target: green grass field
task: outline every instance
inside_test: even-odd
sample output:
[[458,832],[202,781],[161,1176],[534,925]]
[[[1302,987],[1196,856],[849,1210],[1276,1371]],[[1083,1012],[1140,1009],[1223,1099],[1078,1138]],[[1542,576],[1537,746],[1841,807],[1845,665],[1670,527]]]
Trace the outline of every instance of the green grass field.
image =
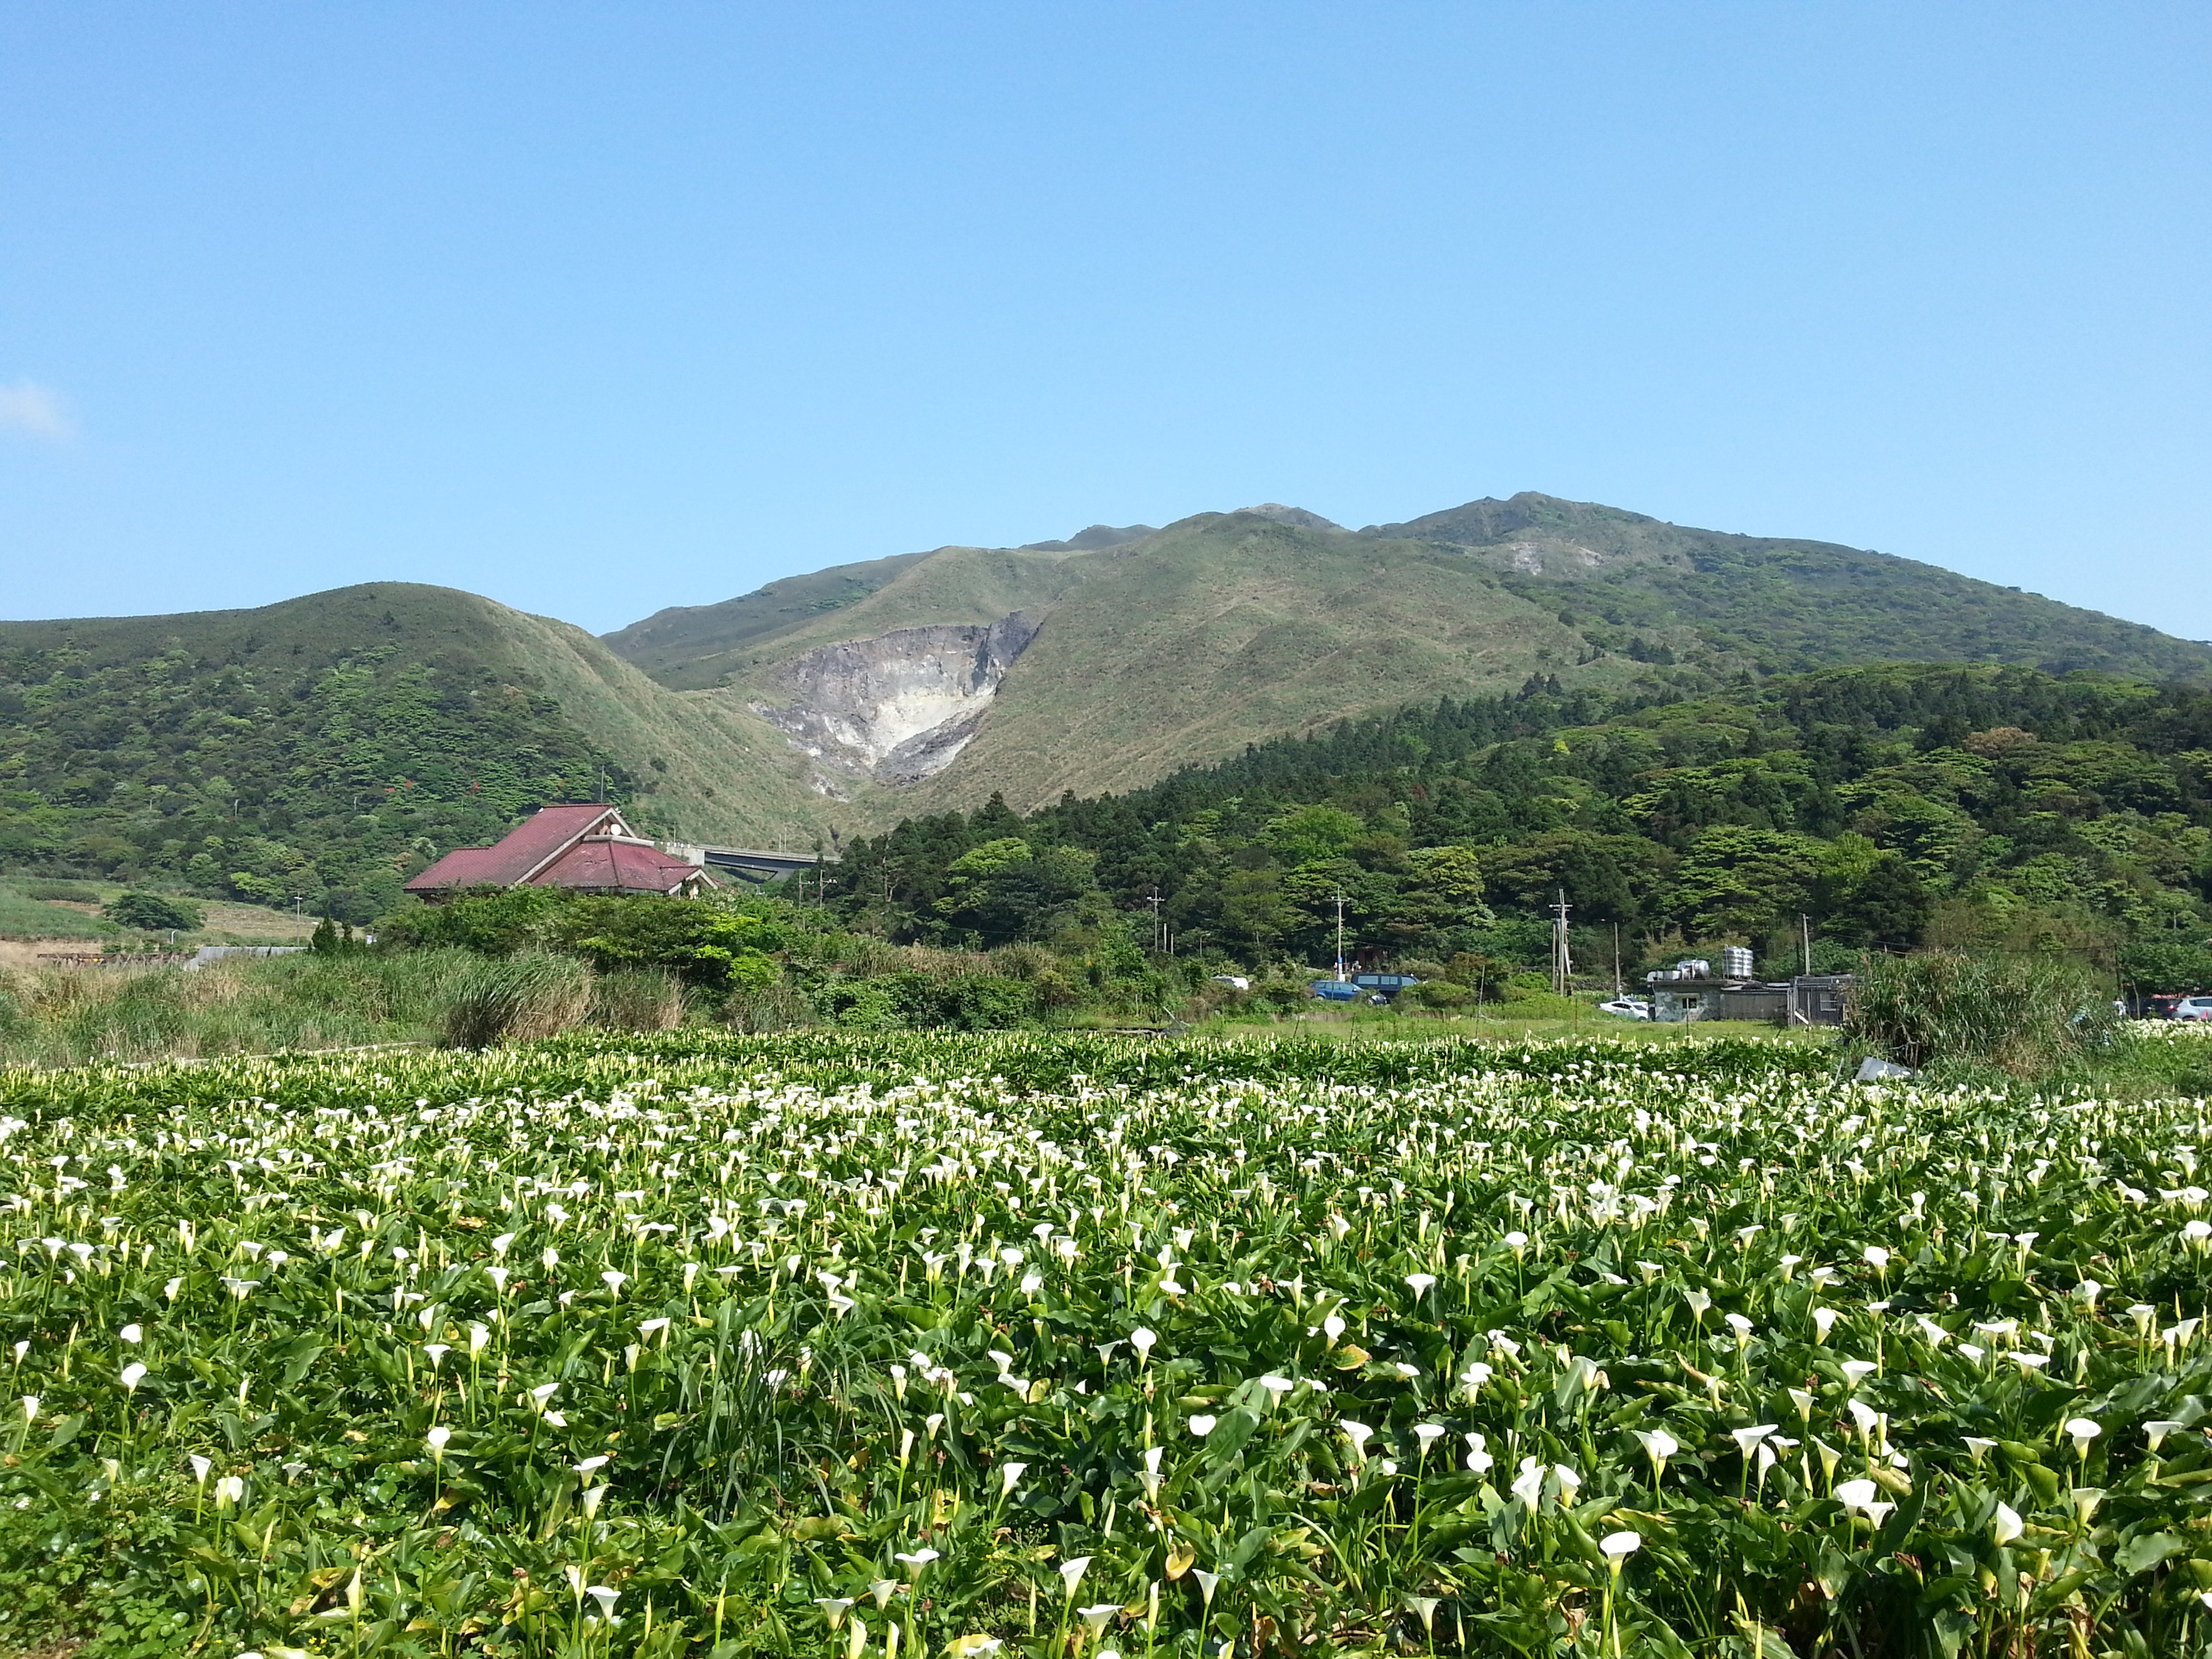
[[82,911],[30,899],[17,887],[0,884],[0,937],[29,939],[96,939],[114,934],[118,930]]

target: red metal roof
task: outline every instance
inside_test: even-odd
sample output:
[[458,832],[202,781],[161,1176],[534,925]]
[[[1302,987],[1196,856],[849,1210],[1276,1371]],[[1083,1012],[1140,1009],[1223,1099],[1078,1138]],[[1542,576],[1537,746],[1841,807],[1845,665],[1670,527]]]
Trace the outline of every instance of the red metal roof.
[[531,884],[586,890],[670,893],[703,874],[698,866],[633,841],[593,838],[581,841],[532,879]]
[[618,815],[611,804],[543,806],[493,847],[463,848],[450,853],[404,884],[405,890],[418,892],[459,886],[484,884],[511,885],[521,883],[574,842]]

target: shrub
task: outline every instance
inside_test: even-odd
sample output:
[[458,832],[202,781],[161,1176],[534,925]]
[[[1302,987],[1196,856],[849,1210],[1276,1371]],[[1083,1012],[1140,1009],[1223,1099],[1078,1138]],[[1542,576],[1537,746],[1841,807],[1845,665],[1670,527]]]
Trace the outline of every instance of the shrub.
[[136,891],[125,893],[104,906],[103,915],[119,926],[147,932],[193,932],[204,924],[204,913],[196,905],[160,895]]
[[447,1047],[474,1048],[552,1036],[583,1022],[592,1006],[592,977],[587,967],[573,958],[541,951],[529,951],[506,957],[483,959],[460,973],[441,1021],[441,1039]]
[[696,984],[757,992],[774,982],[781,972],[767,951],[781,945],[781,930],[761,915],[712,900],[635,896],[623,897],[591,896],[574,900],[553,915],[547,932],[550,939],[579,953],[604,970],[649,966],[665,969]]
[[2074,957],[2053,953],[2022,954],[1935,951],[1911,956],[1871,957],[1847,1006],[1844,1037],[1849,1051],[1881,1057],[1917,1070],[1942,1066],[1990,1066],[2023,1079],[2047,1074],[2109,1041],[2118,1023],[2107,988]]
[[1419,1007],[1437,1011],[1456,1010],[1469,1006],[1476,1001],[1476,993],[1472,988],[1438,980],[1425,981],[1404,993]]
[[1037,1012],[1037,998],[1033,987],[1012,980],[986,974],[957,977],[937,988],[933,1024],[961,1030],[1011,1030],[1035,1024]]
[[434,904],[415,902],[383,918],[374,927],[379,942],[399,948],[461,947],[486,956],[507,956],[543,945],[549,921],[565,896],[555,890],[535,887],[475,889]]

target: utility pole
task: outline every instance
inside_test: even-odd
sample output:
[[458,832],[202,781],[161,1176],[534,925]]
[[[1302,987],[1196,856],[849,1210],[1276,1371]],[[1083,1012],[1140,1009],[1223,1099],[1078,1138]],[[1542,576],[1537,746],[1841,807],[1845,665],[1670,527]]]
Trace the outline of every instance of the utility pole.
[[1808,977],[1812,972],[1810,951],[1809,918],[1801,913],[1801,972]]
[[1613,926],[1613,963],[1616,1000],[1622,996],[1624,990],[1621,969],[1620,941],[1620,924],[1617,921]]
[[1146,902],[1151,907],[1154,930],[1152,948],[1155,953],[1159,953],[1163,951],[1161,906],[1164,901],[1156,885]]
[[1561,995],[1567,995],[1573,970],[1568,938],[1568,915],[1571,908],[1564,897],[1562,888],[1558,890],[1554,904],[1550,907],[1554,915],[1553,948],[1553,974],[1554,992]]
[[1336,937],[1335,977],[1340,983],[1345,978],[1344,927],[1344,908],[1346,902],[1345,896],[1339,892],[1334,897],[1336,912]]

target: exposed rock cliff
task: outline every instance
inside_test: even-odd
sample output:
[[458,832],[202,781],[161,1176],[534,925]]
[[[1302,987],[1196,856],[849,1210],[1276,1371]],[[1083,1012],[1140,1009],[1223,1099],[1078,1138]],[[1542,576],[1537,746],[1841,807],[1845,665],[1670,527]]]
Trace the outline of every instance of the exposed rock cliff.
[[824,793],[837,793],[837,775],[896,783],[916,781],[944,769],[972,738],[1007,671],[1036,634],[1040,618],[1019,611],[988,626],[939,625],[896,629],[869,639],[842,641],[806,652],[781,670],[777,684],[791,699],[781,706],[755,704],[757,710],[818,763],[816,784]]

